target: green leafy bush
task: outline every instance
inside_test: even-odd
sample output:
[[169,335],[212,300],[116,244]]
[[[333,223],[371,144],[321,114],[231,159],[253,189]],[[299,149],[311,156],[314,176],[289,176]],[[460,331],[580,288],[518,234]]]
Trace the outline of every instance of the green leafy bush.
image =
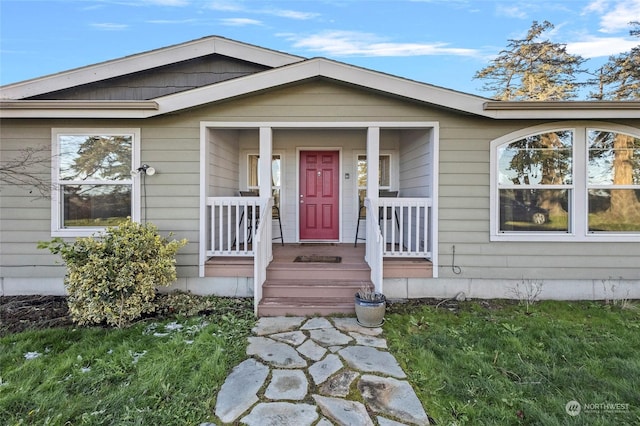
[[186,240],[169,240],[159,235],[156,226],[149,224],[144,225],[128,220],[115,227],[108,227],[101,236],[78,238],[72,243],[65,242],[60,238],[55,238],[49,242],[41,242],[38,248],[46,248],[55,254],[60,254],[66,264],[68,270],[65,279],[65,286],[68,293],[69,311],[74,321],[82,325],[106,323],[121,328],[146,313],[153,312],[156,308],[154,301],[157,287],[170,285],[176,279],[175,256],[177,251],[186,244]]

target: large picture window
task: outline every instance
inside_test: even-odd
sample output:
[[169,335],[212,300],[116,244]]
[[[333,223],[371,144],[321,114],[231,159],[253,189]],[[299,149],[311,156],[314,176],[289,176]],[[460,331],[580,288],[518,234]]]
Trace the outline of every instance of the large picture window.
[[613,126],[592,127],[588,124],[537,132],[511,139],[507,137],[492,142],[492,240],[561,240],[565,239],[580,240],[597,239],[601,240],[640,239],[640,131],[629,127]]
[[84,129],[80,130],[54,129],[53,139],[54,161],[55,166],[53,170],[54,190],[52,209],[52,232],[58,235],[87,235],[105,227],[117,225],[128,217],[137,218],[132,172],[137,151],[138,132],[131,130],[108,130],[100,131]]

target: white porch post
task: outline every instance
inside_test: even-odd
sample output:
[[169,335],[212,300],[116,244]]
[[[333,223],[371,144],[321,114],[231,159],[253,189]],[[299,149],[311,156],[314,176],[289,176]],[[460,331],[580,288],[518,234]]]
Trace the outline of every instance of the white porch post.
[[261,127],[259,133],[259,142],[260,146],[259,157],[259,194],[262,199],[271,198],[271,168],[272,146],[272,131],[270,127]]
[[[260,127],[259,134],[260,153],[259,162],[259,195],[261,199],[261,204],[264,206],[267,200],[272,197],[272,155],[273,135],[271,127]],[[268,209],[265,216],[262,220],[266,221],[265,224],[267,228],[268,241],[264,241],[267,246],[267,259],[272,260],[272,210]]]
[[380,127],[369,127],[367,133],[367,150],[366,154],[367,160],[367,197],[377,202],[379,194],[379,166],[378,168],[380,149]]
[[367,187],[366,196],[371,200],[367,215],[366,255],[366,259],[371,269],[371,279],[377,292],[383,293],[382,253],[379,238],[378,216],[379,184],[379,165],[380,143],[380,127],[368,127],[367,132],[367,150],[366,154],[367,162]]

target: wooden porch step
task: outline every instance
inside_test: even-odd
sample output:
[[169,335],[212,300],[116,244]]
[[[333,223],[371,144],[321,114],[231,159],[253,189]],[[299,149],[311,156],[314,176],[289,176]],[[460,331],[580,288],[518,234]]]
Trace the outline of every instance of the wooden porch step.
[[258,307],[258,316],[284,316],[288,315],[305,316],[313,316],[318,315],[323,316],[335,314],[355,315],[355,308],[353,296],[349,302],[342,298],[334,298],[330,297],[318,298],[293,297],[279,298],[263,297]]
[[208,259],[205,265],[205,276],[210,277],[253,277],[254,273],[254,261],[253,257],[215,257]]
[[306,298],[323,299],[329,296],[333,298],[340,298],[346,300],[352,300],[356,292],[364,286],[372,284],[370,280],[305,280],[279,280],[267,280],[263,286],[263,297],[268,298]]
[[433,278],[433,266],[432,262],[426,259],[389,258],[385,258],[383,268],[383,278]]
[[267,280],[284,280],[317,279],[321,277],[324,280],[354,280],[361,281],[370,279],[370,268],[364,262],[351,264],[347,263],[335,264],[337,265],[318,263],[279,263],[273,262],[267,269]]

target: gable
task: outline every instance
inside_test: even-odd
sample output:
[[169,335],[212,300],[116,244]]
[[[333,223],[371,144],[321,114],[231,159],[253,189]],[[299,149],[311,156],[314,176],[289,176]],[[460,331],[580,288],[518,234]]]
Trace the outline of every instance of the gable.
[[270,68],[266,66],[217,54],[212,54],[205,56],[129,74],[89,83],[82,85],[29,97],[27,100],[148,100],[210,85],[235,78],[250,75]]

